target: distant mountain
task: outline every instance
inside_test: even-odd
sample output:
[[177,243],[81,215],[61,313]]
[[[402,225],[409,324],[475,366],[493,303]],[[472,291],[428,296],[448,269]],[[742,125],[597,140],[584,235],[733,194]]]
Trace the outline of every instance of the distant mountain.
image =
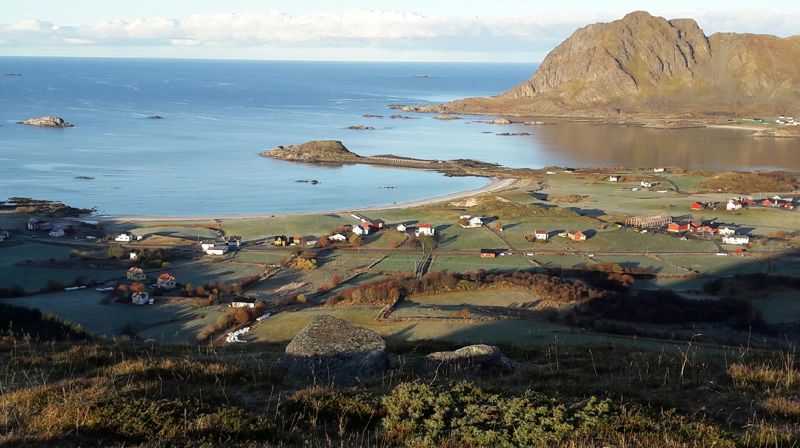
[[573,35],[549,53],[532,77],[518,86],[495,97],[460,100],[437,108],[436,112],[512,113],[517,114],[612,116],[630,114],[706,115],[783,114],[800,115],[800,36],[783,38],[767,35],[722,33],[706,36],[693,19],[668,20],[645,12],[634,12],[615,22],[589,25],[576,31]]

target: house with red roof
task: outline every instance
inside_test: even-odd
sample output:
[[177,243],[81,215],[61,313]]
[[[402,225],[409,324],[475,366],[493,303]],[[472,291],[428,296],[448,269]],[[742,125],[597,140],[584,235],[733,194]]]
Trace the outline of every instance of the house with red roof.
[[176,281],[175,277],[167,273],[162,273],[157,279],[157,287],[163,289],[176,289]]
[[417,236],[434,236],[435,234],[435,228],[430,224],[420,224],[415,232],[416,237]]

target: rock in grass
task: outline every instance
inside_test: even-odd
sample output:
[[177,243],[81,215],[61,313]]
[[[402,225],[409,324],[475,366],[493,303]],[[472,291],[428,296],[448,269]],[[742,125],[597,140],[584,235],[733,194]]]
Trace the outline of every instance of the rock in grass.
[[383,373],[388,368],[388,360],[385,342],[381,336],[371,330],[351,325],[345,321],[328,316],[317,316],[298,333],[286,347],[285,363],[291,376],[313,379],[324,383],[351,384],[373,378]]
[[37,118],[29,119],[20,123],[26,125],[40,127],[49,127],[62,128],[73,127],[73,125],[67,122],[63,118],[52,116],[45,116]]
[[427,362],[431,365],[467,369],[473,371],[478,368],[479,373],[496,373],[509,374],[514,372],[516,367],[513,361],[506,357],[498,347],[489,345],[480,344],[463,347],[454,351],[435,352],[426,356]]

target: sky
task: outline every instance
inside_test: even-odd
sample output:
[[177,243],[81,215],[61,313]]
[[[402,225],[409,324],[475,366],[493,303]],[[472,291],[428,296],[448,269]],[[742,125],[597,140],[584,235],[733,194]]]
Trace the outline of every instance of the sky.
[[442,0],[340,0],[336,1],[310,0],[143,0],[129,1],[107,0],[0,0],[0,56],[65,56],[320,60],[519,62],[537,62],[576,29],[587,24],[618,19],[630,11],[643,10],[668,18],[691,17],[709,34],[716,32],[744,32],[776,34],[783,37],[800,33],[800,2],[779,0],[758,2],[739,0],[604,1]]

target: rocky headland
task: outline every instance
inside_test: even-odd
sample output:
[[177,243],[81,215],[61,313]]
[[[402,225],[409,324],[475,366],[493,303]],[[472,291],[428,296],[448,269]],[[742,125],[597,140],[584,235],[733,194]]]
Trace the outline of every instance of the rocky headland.
[[768,35],[717,33],[708,37],[694,20],[657,18],[646,12],[634,12],[617,21],[590,25],[582,28],[549,53],[532,77],[519,85],[494,97],[464,99],[445,104],[394,107],[403,111],[442,114],[471,114],[612,118],[654,125],[669,118],[671,127],[722,121],[732,117],[792,115],[800,115],[800,72],[795,61],[800,60],[800,36],[784,38]]

